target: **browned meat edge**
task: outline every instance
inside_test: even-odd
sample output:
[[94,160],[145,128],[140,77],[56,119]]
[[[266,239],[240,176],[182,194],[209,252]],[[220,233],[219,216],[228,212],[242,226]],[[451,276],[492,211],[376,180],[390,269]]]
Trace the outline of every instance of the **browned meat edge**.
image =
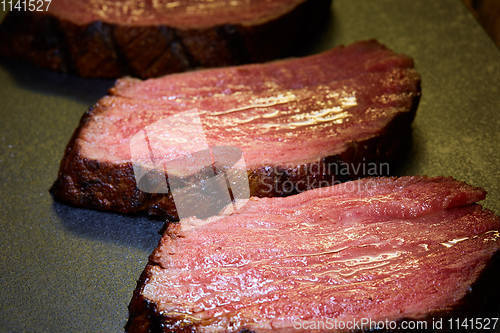
[[[56,199],[75,206],[122,213],[127,214],[145,214],[160,219],[177,220],[177,214],[171,194],[151,193],[142,192],[137,188],[133,170],[132,163],[128,162],[119,165],[88,159],[81,155],[75,141],[82,129],[98,110],[93,108],[84,114],[67,147],[61,163],[57,179],[51,188],[51,192]],[[348,148],[342,154],[326,157],[312,165],[325,165],[342,162],[355,164],[360,163],[388,161],[396,157],[399,149],[411,135],[411,126],[418,104],[420,95],[416,95],[410,111],[399,114],[377,136],[367,139],[350,143]],[[284,196],[298,193],[297,191],[283,192],[282,184],[293,184],[293,188],[301,190],[301,186],[308,178],[311,183],[317,180],[316,185],[321,181],[323,186],[330,184],[333,178],[331,173],[325,168],[316,170],[310,163],[288,167],[276,165],[264,165],[258,168],[249,170],[248,175],[251,196],[267,197]],[[333,175],[335,182],[349,179]],[[269,191],[270,186],[265,184],[279,184]],[[357,175],[349,175],[351,179]],[[331,168],[332,174],[336,170]]]
[[[433,318],[444,318],[443,330],[436,330],[436,332],[451,332],[445,329],[447,318],[477,318],[498,317],[498,299],[500,296],[500,288],[497,282],[500,277],[500,252],[496,252],[481,274],[478,279],[471,287],[467,295],[456,303],[453,307],[443,311],[430,313],[424,318],[419,318],[418,320],[424,320],[428,322],[428,332],[433,332],[431,324]],[[188,325],[183,326],[169,318],[161,315],[157,310],[156,305],[150,302],[141,295],[141,289],[148,280],[148,269],[150,265],[155,265],[150,262],[143,272],[138,282],[131,301],[129,305],[129,318],[124,330],[129,333],[156,333],[171,332],[186,333],[196,332],[196,328]],[[246,329],[242,329],[237,333],[250,333],[254,331]],[[417,320],[409,318],[402,318],[399,320]],[[401,332],[407,332],[410,330],[403,330]],[[383,330],[379,330],[376,332],[383,332]],[[453,332],[457,332],[456,328]]]
[[233,65],[254,62],[259,62],[289,55],[299,48],[321,28],[330,11],[331,0],[307,0],[286,14],[270,21],[251,26],[235,25],[221,25],[203,29],[182,30],[166,26],[153,26],[139,27],[110,24],[98,21],[85,25],[78,25],[48,14],[33,14],[22,12],[10,12],[0,26],[0,55],[27,60],[39,66],[63,72],[73,72],[84,77],[116,78],[125,75],[131,75],[143,78],[154,77],[169,73],[184,71],[190,68]]

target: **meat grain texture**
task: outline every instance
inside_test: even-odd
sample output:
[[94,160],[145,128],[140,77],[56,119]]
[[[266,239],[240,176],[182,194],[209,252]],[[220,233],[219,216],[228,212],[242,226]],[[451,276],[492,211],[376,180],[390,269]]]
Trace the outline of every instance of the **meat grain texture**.
[[320,30],[330,11],[330,0],[230,0],[203,1],[199,0],[177,1],[95,0],[89,1],[53,0],[48,11],[32,12],[10,12],[0,27],[0,55],[24,59],[40,66],[63,72],[73,72],[81,76],[115,78],[128,74],[144,78],[155,77],[168,73],[184,71],[196,67],[224,66],[268,60],[289,55],[300,48]]
[[[395,53],[376,41],[365,41],[335,48],[317,55],[267,63],[206,70],[170,75],[144,81],[128,78],[118,80],[114,88],[82,117],[81,121],[66,149],[52,193],[58,199],[76,206],[133,214],[143,213],[162,218],[177,219],[177,212],[170,193],[147,193],[139,190],[135,181],[131,152],[131,138],[140,131],[165,119],[187,113],[199,118],[208,146],[231,146],[241,150],[246,164],[251,196],[283,196],[334,183],[340,179],[359,176],[354,172],[340,176],[337,166],[342,163],[360,164],[392,159],[410,134],[410,125],[414,117],[420,96],[420,78],[410,57]],[[194,151],[199,143],[194,137],[190,141],[188,136],[184,145],[170,146],[158,143],[160,153],[156,158],[164,161],[176,159],[185,151]],[[181,126],[165,128],[156,136],[176,141],[178,131],[197,133],[191,121],[185,121]],[[149,138],[152,143],[156,138],[152,133]]]
[[429,319],[460,308],[477,286],[477,282],[494,255],[500,248],[500,218],[475,203],[485,198],[485,191],[450,178],[403,177],[399,178],[369,178],[313,190],[285,198],[252,198],[241,210],[220,219],[199,220],[192,218],[169,224],[140,279],[129,307],[130,317],[126,327],[128,332],[240,332],[297,331],[300,321],[320,321],[329,318],[346,323],[368,318],[375,321],[410,319]]

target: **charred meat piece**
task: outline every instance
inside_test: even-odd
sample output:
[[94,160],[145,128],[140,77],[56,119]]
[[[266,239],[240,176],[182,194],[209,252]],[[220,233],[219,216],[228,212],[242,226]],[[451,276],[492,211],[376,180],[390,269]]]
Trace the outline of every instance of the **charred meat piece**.
[[268,63],[176,74],[143,81],[127,78],[119,80],[108,96],[103,97],[82,119],[67,147],[52,191],[56,198],[77,206],[127,213],[147,212],[151,216],[177,218],[177,213],[170,191],[141,191],[133,174],[138,157],[163,162],[180,158],[195,152],[218,146],[235,147],[241,151],[248,173],[249,193],[253,196],[284,196],[360,176],[375,176],[388,171],[365,168],[370,162],[391,160],[410,133],[410,128],[420,96],[420,79],[409,57],[397,54],[375,41],[364,41],[311,56]]
[[476,282],[500,246],[500,219],[474,202],[485,198],[484,190],[448,178],[402,177],[398,178],[369,178],[313,190],[284,198],[251,198],[243,208],[229,216],[201,220],[192,218],[169,224],[140,279],[129,307],[130,317],[126,328],[128,332],[240,332],[294,331],[306,321],[337,320],[345,323],[368,318],[373,321],[409,319],[423,319],[457,309],[476,287]]
[[[301,47],[320,30],[330,11],[331,0],[217,0],[213,1],[195,0],[174,1],[170,0],[149,1],[121,0],[78,1],[74,0],[59,0],[51,2],[48,10],[27,12],[10,12],[0,27],[0,55],[24,59],[43,67],[66,72],[73,72],[85,77],[118,77],[128,74],[144,78],[182,71],[192,68],[232,65],[267,60],[289,55]],[[40,7],[42,1],[38,1],[36,6]],[[45,1],[43,8],[48,7]]]

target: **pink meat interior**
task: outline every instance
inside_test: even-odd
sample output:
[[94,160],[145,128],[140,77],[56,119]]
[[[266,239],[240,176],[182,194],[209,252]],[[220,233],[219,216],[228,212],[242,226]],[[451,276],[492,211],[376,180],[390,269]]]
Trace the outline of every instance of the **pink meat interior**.
[[[119,80],[110,95],[98,101],[94,115],[82,130],[77,141],[84,157],[113,162],[131,161],[130,139],[146,128],[156,159],[170,160],[201,149],[200,140],[205,140],[209,146],[228,145],[241,148],[248,166],[257,166],[266,163],[287,165],[302,161],[315,161],[320,158],[342,152],[350,142],[364,140],[379,135],[391,120],[411,109],[412,102],[418,93],[419,77],[410,58],[394,53],[373,40],[341,47],[313,56],[262,64],[207,70],[171,75],[144,81],[129,79]],[[201,135],[190,118],[199,116],[203,130]],[[182,114],[180,118],[171,117]]]
[[55,15],[78,24],[86,24],[96,21],[119,24],[140,26],[149,25],[164,25],[184,29],[202,28],[226,24],[238,24],[249,25],[269,21],[290,11],[305,0],[178,0],[87,0],[83,1],[71,0],[58,0],[52,2],[49,8],[49,12]]
[[430,313],[450,308],[463,297],[493,254],[500,248],[500,219],[490,212],[473,203],[484,198],[486,192],[449,178],[404,177],[399,179],[367,179],[309,191],[287,198],[252,198],[244,208],[231,216],[211,221],[185,220],[171,226],[150,258],[149,277],[142,289],[144,297],[158,306],[158,311],[168,317],[193,323],[203,328],[199,331],[234,330],[241,328],[282,329],[291,328],[296,320],[318,320],[322,318],[334,318],[345,321],[364,318],[376,320],[422,317]]

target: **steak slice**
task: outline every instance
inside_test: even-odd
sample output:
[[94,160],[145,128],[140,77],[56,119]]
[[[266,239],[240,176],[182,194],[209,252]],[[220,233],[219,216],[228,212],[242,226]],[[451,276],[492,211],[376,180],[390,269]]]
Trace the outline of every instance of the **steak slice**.
[[424,318],[456,308],[467,294],[500,246],[500,219],[474,202],[485,198],[485,191],[450,178],[402,177],[398,178],[369,178],[313,190],[285,198],[251,198],[243,208],[229,216],[204,220],[192,218],[169,224],[142,275],[129,306],[130,316],[126,328],[128,332],[180,332],[291,331],[302,323],[329,319],[345,323],[366,318],[376,321]]
[[254,0],[250,1],[216,0],[212,1],[196,0],[183,1],[161,0],[156,1],[108,0],[90,1],[58,0],[52,2],[45,12],[10,12],[0,27],[0,55],[24,59],[43,67],[66,72],[73,72],[85,77],[118,77],[128,74],[144,78],[153,77],[168,73],[183,71],[190,68],[232,65],[267,60],[289,55],[309,40],[320,30],[330,11],[331,0]]
[[[148,127],[150,151],[139,151],[139,156],[153,154],[156,160],[165,161],[180,158],[191,152],[203,149],[202,136],[209,147],[220,146],[236,147],[242,151],[248,173],[249,190],[251,196],[284,196],[351,178],[366,175],[374,176],[387,171],[374,168],[371,161],[385,161],[393,157],[410,133],[410,128],[420,96],[420,79],[409,57],[397,54],[375,41],[367,41],[333,49],[317,55],[268,63],[199,71],[172,75],[144,81],[127,78],[119,80],[114,88],[84,115],[66,149],[52,193],[58,199],[77,206],[127,213],[147,212],[151,216],[176,219],[177,212],[170,193],[147,193],[139,189],[134,178],[134,161],[131,146],[139,133]],[[179,122],[176,127],[170,118],[191,117]],[[203,135],[193,125],[199,117]],[[184,143],[176,143],[183,134]]]

